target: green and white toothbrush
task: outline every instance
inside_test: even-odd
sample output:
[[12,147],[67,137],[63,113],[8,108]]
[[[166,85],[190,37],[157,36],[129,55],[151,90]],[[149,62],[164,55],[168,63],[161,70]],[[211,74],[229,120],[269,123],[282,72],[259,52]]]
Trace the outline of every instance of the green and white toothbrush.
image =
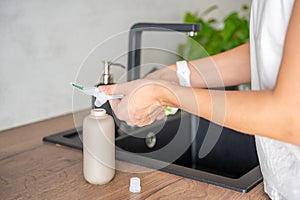
[[[71,82],[70,84],[75,88],[84,93],[85,94],[96,97],[95,104],[95,106],[99,107],[103,105],[107,100],[116,99],[120,99],[124,97],[124,95],[123,94],[109,95],[99,92],[98,88],[94,87],[85,87],[81,85]],[[178,108],[166,107],[164,110],[165,115],[171,115],[175,114],[178,110]]]
[[120,99],[124,97],[124,95],[122,94],[113,95],[109,95],[102,93],[97,89],[99,88],[93,87],[85,87],[81,85],[71,82],[70,84],[75,88],[87,95],[94,96],[96,98],[95,105],[95,106],[99,107],[103,105],[107,100],[116,99]]

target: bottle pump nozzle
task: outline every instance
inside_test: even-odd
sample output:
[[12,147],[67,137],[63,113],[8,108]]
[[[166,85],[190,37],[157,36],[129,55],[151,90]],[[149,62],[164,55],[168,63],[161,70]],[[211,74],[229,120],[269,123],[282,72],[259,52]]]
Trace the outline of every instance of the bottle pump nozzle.
[[119,66],[125,69],[125,66],[121,64],[117,63],[113,63],[108,61],[103,61],[104,63],[104,70],[103,74],[102,74],[100,79],[100,83],[105,85],[112,84],[113,82],[113,77],[111,73],[110,72],[110,67],[111,65],[118,66]]

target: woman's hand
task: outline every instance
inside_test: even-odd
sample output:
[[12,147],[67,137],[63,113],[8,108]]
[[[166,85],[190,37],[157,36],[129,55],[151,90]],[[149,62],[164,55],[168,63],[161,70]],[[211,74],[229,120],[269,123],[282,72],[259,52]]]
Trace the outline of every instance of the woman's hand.
[[160,91],[163,85],[161,81],[157,81],[145,79],[139,79],[130,82],[112,85],[104,86],[100,86],[99,89],[100,91],[109,95],[118,94],[124,94],[124,99],[118,99],[110,100],[111,106],[114,112],[119,119],[125,121],[129,125],[145,126],[150,124],[156,120],[161,120],[164,116],[164,109],[165,107],[160,100],[160,95],[164,95]]
[[147,75],[145,78],[145,79],[156,80],[162,80],[167,81],[173,84],[179,84],[179,81],[177,77],[176,70],[176,65],[169,65],[171,66],[164,67]]

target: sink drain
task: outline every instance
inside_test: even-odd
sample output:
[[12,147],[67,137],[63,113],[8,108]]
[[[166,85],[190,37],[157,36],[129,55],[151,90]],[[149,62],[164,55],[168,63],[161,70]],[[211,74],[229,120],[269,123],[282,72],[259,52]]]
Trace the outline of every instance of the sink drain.
[[149,148],[153,148],[156,144],[156,140],[157,142],[156,137],[156,136],[153,132],[149,132],[146,136],[145,140],[146,146]]

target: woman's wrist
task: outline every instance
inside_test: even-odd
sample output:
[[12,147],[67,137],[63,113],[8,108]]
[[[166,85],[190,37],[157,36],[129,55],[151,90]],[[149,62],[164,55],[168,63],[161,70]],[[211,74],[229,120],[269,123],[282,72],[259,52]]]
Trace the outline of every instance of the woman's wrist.
[[160,75],[161,76],[159,80],[156,80],[155,87],[153,90],[157,100],[161,106],[166,107],[170,107],[179,108],[179,99],[177,99],[177,95],[175,93],[176,89],[177,91],[182,89],[179,85],[187,87],[190,87],[190,72],[188,64],[186,61],[179,61],[175,64],[165,67]]
[[176,74],[176,66],[177,65],[173,64],[160,69],[146,76],[145,79],[157,80],[161,80],[168,81],[172,83],[179,84]]
[[161,106],[166,107],[178,107],[179,103],[175,93],[177,85],[168,81],[158,80],[154,85],[153,92],[154,92],[156,96],[156,100],[158,101]]

